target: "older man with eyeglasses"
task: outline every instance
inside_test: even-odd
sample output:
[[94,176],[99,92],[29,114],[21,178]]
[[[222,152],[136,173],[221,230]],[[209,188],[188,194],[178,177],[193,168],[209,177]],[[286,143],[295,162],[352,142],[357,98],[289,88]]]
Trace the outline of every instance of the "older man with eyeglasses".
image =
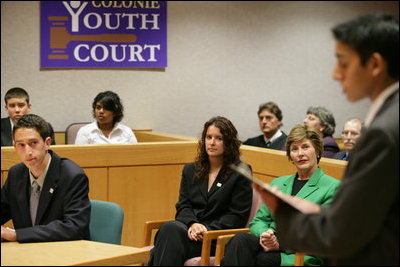
[[358,118],[352,118],[347,120],[344,124],[343,130],[341,136],[344,146],[345,149],[335,154],[333,158],[336,159],[343,160],[347,161],[350,155],[351,151],[352,151],[361,135],[362,130],[364,126],[364,124],[362,120]]

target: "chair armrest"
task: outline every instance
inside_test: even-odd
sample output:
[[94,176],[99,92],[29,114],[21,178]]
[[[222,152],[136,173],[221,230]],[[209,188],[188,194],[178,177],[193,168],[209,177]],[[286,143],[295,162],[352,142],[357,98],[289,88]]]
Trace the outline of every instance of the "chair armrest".
[[294,266],[304,266],[304,258],[305,254],[300,252],[296,252],[295,255],[295,261]]
[[234,234],[241,232],[249,232],[249,228],[238,228],[236,229],[215,230],[208,231],[203,234],[203,239],[201,255],[201,259],[200,266],[209,266],[210,262],[211,244],[212,240],[216,240],[219,236],[225,235]]
[[231,235],[227,235],[219,236],[217,239],[216,250],[215,255],[214,266],[220,266],[222,258],[224,257],[225,246],[231,238],[235,236],[235,234],[229,234]]
[[[217,240],[216,251],[215,255],[214,266],[220,266],[222,258],[224,257],[225,246],[229,241],[235,234],[230,234],[228,235],[223,235],[218,237]],[[305,254],[300,252],[296,252],[295,255],[295,259],[294,266],[304,266],[304,258]]]
[[169,220],[157,220],[149,221],[145,222],[144,229],[144,239],[143,247],[152,245],[151,244],[151,241],[152,231],[156,229],[158,229],[166,222],[170,221],[171,219]]

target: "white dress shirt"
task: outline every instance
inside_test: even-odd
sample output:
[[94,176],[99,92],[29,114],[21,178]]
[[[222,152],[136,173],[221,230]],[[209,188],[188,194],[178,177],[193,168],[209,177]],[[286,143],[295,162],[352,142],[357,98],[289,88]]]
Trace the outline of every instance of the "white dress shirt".
[[373,101],[368,111],[366,118],[364,122],[365,127],[368,127],[371,123],[382,106],[383,104],[389,96],[397,90],[399,89],[399,82],[397,82],[391,85],[379,94],[377,98]]
[[274,135],[268,140],[265,136],[265,135],[263,136],[266,144],[269,142],[271,143],[275,141],[277,139],[283,134],[281,130],[279,128]]
[[91,123],[80,128],[78,132],[76,137],[75,144],[124,144],[137,143],[137,140],[131,128],[128,127],[120,123],[116,123],[114,127],[107,138],[98,127],[97,123],[96,121]]

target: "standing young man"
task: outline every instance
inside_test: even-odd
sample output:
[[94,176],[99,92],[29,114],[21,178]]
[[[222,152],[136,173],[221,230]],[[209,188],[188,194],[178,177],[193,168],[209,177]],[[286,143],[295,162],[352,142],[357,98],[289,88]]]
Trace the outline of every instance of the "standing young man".
[[[329,257],[339,265],[378,265],[382,266],[399,265],[399,108],[399,21],[390,15],[380,14],[369,14],[336,26],[333,31],[336,42],[336,51],[337,63],[334,69],[333,78],[339,81],[348,100],[352,102],[368,97],[372,103],[365,120],[366,129],[354,148],[341,185],[331,205],[326,207],[322,207],[302,199],[295,199],[296,203],[308,208],[311,214],[301,213],[289,206],[285,205],[272,195],[255,186],[270,209],[275,215],[277,226],[277,235],[283,248]],[[277,191],[284,198],[294,198]]]

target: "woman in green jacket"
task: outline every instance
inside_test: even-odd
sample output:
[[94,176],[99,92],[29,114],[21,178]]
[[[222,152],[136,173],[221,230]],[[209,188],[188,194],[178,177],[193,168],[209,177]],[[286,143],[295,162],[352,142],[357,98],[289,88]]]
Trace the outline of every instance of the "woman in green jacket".
[[[340,183],[340,181],[330,176],[326,175],[318,165],[320,159],[323,152],[323,143],[321,138],[314,128],[306,125],[296,125],[289,134],[286,143],[286,150],[288,158],[295,166],[297,170],[296,174],[280,177],[273,180],[270,185],[276,186],[285,193],[309,200],[318,204],[327,204],[332,202],[335,193]],[[250,224],[250,229],[251,233],[240,233],[234,236],[226,246],[225,255],[222,261],[222,265],[233,266],[287,266],[294,265],[295,252],[285,250],[279,246],[279,241],[275,235],[275,224],[274,217],[267,208],[265,204],[262,204]],[[310,266],[324,264],[323,259],[315,256],[306,255],[304,264]]]

